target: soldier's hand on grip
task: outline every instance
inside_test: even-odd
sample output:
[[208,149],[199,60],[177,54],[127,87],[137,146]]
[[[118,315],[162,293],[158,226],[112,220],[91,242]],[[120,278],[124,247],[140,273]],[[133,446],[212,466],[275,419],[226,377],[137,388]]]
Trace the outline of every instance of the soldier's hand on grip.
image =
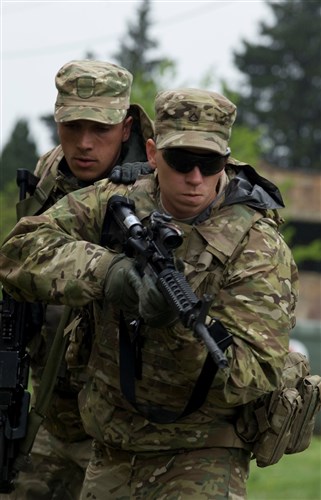
[[[136,290],[140,285],[141,279],[134,269],[134,261],[123,254],[118,254],[112,261],[107,271],[104,289],[105,296],[107,300],[120,307],[121,309],[130,314],[137,317],[139,312],[139,303],[138,294]],[[138,282],[135,281],[136,275]]]
[[141,316],[148,325],[155,327],[163,327],[168,325],[174,321],[177,317],[168,304],[166,300],[149,275],[145,274],[142,278],[135,268],[133,259],[129,258],[123,254],[118,254],[112,261],[108,269],[105,282],[105,296],[107,300],[118,306],[127,313],[133,316]]
[[145,274],[141,281],[141,286],[138,291],[139,295],[139,309],[140,315],[149,326],[158,328],[162,328],[167,326],[177,319],[177,315],[168,304],[162,293],[149,275]]

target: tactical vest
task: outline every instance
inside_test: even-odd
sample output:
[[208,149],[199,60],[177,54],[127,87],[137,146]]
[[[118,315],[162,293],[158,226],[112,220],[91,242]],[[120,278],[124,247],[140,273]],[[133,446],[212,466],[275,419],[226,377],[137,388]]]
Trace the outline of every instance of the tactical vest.
[[[167,407],[179,412],[184,407],[207,356],[206,348],[195,339],[190,331],[177,322],[172,326],[162,329],[150,328],[146,325],[142,327],[142,351],[143,355],[142,380],[136,381],[136,395],[138,401],[147,400],[152,393],[154,407]],[[175,255],[183,260],[185,265],[185,274],[193,290],[200,297],[204,292],[215,297],[224,282],[225,270],[236,254],[242,242],[251,228],[259,219],[263,218],[263,214],[247,206],[235,204],[215,209],[209,219],[199,225],[179,224],[184,233],[184,243],[175,251]],[[100,411],[106,421],[113,412],[113,408],[121,408],[133,413],[133,409],[121,394],[119,383],[119,311],[102,306],[104,313],[96,327],[96,342],[89,363],[89,369],[95,380],[95,394],[99,395]],[[154,180],[142,179],[138,187],[134,186],[129,197],[136,202],[136,214],[142,222],[156,208],[154,200]],[[218,414],[232,418],[237,413],[235,409],[219,410],[215,404],[215,398],[210,389],[206,403],[202,407],[202,412],[196,412],[184,419],[187,424],[215,420]],[[81,398],[82,405],[81,412],[86,428],[99,438],[99,432],[104,433],[103,429],[93,422],[93,416],[87,405],[85,391]],[[216,438],[217,445],[243,447],[242,443],[237,437],[232,427],[226,424],[224,429],[227,433],[224,438]],[[161,372],[162,376],[158,377],[156,372]]]

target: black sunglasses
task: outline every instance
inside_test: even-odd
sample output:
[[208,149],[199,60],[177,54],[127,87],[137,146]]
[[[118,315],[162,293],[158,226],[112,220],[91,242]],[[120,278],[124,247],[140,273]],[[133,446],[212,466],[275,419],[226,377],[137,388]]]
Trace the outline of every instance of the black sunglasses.
[[228,148],[226,155],[223,156],[216,153],[200,155],[180,148],[168,148],[162,150],[163,160],[172,168],[178,172],[183,173],[189,173],[197,166],[203,176],[210,176],[218,173],[225,168],[226,161],[226,157],[230,154],[230,150]]

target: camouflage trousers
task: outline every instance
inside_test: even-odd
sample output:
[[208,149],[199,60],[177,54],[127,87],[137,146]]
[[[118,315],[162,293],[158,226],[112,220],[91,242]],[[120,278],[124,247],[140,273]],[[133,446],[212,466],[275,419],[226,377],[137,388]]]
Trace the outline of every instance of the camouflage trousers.
[[177,452],[166,452],[137,454],[107,449],[93,441],[93,453],[87,471],[80,498],[82,500],[107,500],[111,499],[126,500],[157,500],[212,499],[219,500],[223,499],[240,500],[246,498],[246,483],[249,471],[250,453],[242,449],[214,448]]
[[0,500],[78,500],[91,452],[91,439],[77,442],[69,443],[56,439],[47,432],[44,428],[40,427],[32,451],[32,469],[27,472],[20,472],[17,479],[15,490],[9,495],[0,495]]

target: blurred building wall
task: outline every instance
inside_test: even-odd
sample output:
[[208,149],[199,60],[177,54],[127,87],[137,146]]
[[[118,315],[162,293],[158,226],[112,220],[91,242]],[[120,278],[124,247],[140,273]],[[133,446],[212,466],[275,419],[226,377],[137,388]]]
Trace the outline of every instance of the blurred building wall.
[[[259,166],[260,173],[276,184],[279,188],[285,201],[286,208],[281,211],[281,215],[288,221],[295,221],[303,223],[310,227],[313,222],[314,231],[318,233],[317,238],[321,239],[321,174],[317,173],[309,173],[301,171],[294,171],[281,169],[263,162]],[[312,272],[305,269],[301,269],[299,264],[300,293],[297,311],[297,316],[298,320],[317,320],[321,321],[321,272]]]

